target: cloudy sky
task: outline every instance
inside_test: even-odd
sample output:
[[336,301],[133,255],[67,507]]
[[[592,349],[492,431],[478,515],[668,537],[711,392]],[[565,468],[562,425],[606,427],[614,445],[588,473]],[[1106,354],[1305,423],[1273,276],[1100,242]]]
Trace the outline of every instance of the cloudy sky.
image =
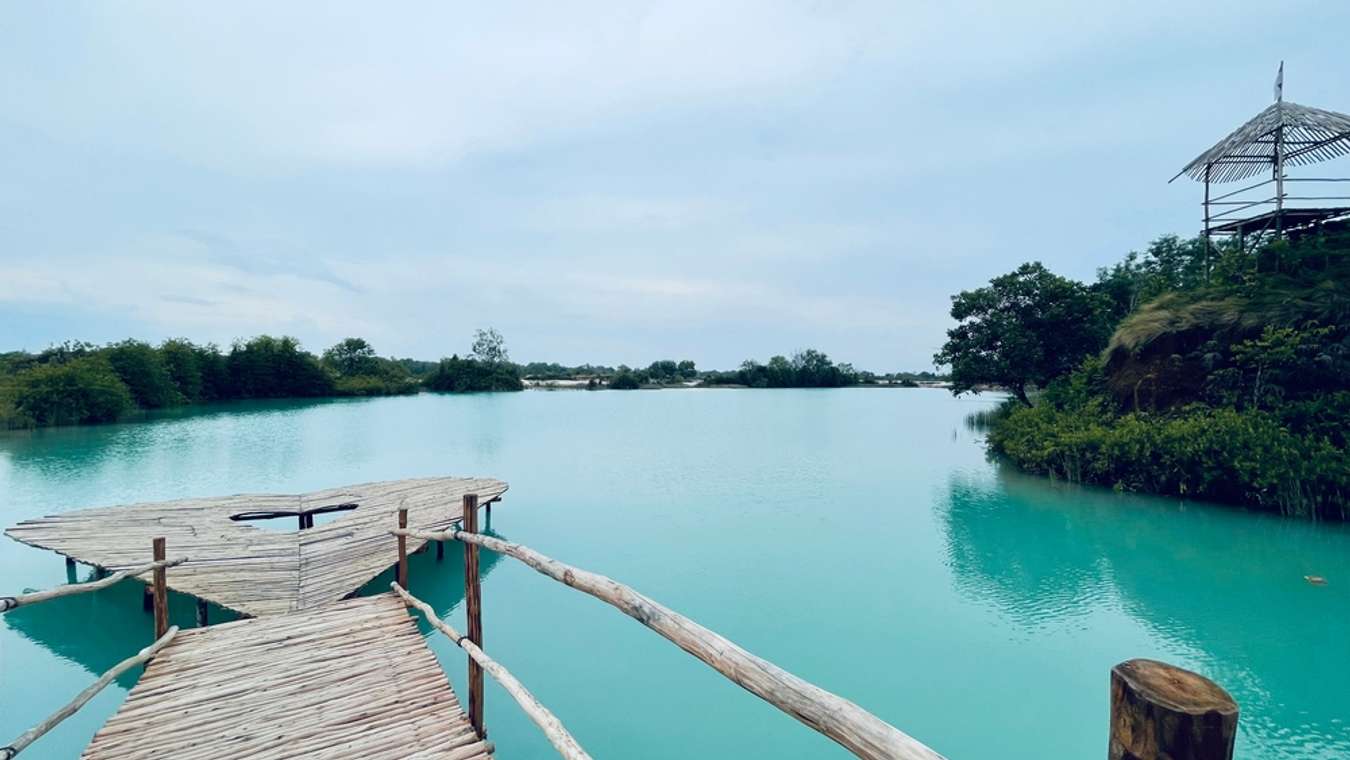
[[223,343],[262,332],[294,334],[316,351],[347,335],[367,336],[381,353],[431,358],[467,349],[474,327],[492,325],[504,332],[516,360],[644,364],[668,356],[717,368],[810,346],[874,371],[927,368],[947,326],[948,296],[1033,258],[1082,279],[1161,233],[1195,231],[1201,190],[1192,182],[1166,183],[1185,162],[1269,103],[1276,64],[1285,58],[1288,100],[1350,111],[1347,2],[920,2],[428,3],[232,2],[6,3],[0,23],[0,349],[41,349],[55,340],[182,337]]

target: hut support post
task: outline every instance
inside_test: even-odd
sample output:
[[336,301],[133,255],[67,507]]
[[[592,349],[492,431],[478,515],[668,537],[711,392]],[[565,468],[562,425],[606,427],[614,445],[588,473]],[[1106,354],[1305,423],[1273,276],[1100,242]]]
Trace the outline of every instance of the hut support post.
[[[167,589],[167,568],[161,564],[153,570],[153,597],[155,636],[156,640],[162,638],[168,630]],[[166,558],[166,539],[162,537],[153,538],[152,547],[154,562],[163,562]]]
[[208,608],[206,600],[199,598],[196,601],[196,623],[198,627],[206,627],[208,624]]
[[[479,571],[479,546],[467,542],[464,546],[465,592],[468,640],[481,649],[482,645],[481,594]],[[468,665],[469,699],[469,721],[481,739],[486,739],[483,716],[483,670],[477,661],[469,656]],[[476,494],[465,494],[463,500],[462,528],[465,532],[478,533],[478,498]]]
[[[407,539],[405,535],[398,535],[398,551],[397,580],[400,586],[407,588],[408,580],[407,545]],[[398,527],[401,529],[407,529],[408,510],[402,508],[398,510]]]
[[1238,719],[1238,706],[1223,688],[1201,675],[1155,660],[1135,659],[1116,665],[1111,672],[1111,703],[1108,760],[1232,760]]

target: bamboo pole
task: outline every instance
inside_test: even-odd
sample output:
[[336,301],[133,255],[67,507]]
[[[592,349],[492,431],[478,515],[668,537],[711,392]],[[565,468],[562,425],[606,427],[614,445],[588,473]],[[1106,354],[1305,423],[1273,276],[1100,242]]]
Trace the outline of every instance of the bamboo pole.
[[407,604],[420,610],[428,622],[466,652],[470,658],[495,678],[515,700],[531,720],[538,726],[561,755],[569,760],[590,760],[590,757],[565,728],[556,716],[539,702],[520,682],[465,635],[461,634],[438,617],[433,608],[425,602],[413,596],[394,582],[391,587]]
[[[397,540],[398,550],[398,557],[396,579],[399,584],[406,587],[408,583],[407,538],[403,535],[399,535]],[[407,526],[408,512],[406,508],[399,508],[397,515],[398,527],[405,530]]]
[[[162,564],[153,570],[154,613],[155,639],[161,638],[168,631],[167,586],[167,569]],[[152,540],[153,559],[158,563],[165,559],[166,547],[166,538],[158,537]]]
[[181,557],[173,560],[159,561],[121,571],[96,581],[79,584],[67,584],[50,590],[35,592],[14,597],[0,597],[0,612],[4,612],[23,606],[75,594],[96,591],[109,587],[126,578],[136,576],[160,567],[171,567],[185,562],[187,558]]
[[[481,612],[481,592],[478,550],[477,545],[465,545],[464,557],[466,614],[468,639],[481,648],[483,644]],[[471,656],[468,663],[469,719],[481,739],[486,737],[483,712],[483,674],[481,666]],[[476,494],[464,494],[462,501],[462,527],[468,532],[477,534],[478,498]]]
[[850,750],[854,755],[871,760],[943,760],[941,755],[852,702],[820,688],[743,649],[731,641],[628,587],[607,577],[567,565],[527,547],[490,536],[452,529],[442,532],[404,531],[408,536],[425,540],[457,540],[511,556],[550,578],[602,600],[642,623],[745,689]]
[[147,661],[171,641],[179,630],[176,626],[169,629],[152,644],[142,649],[135,655],[121,662],[105,673],[93,684],[82,691],[70,702],[37,726],[25,732],[9,745],[0,749],[0,760],[10,760],[35,741],[78,710],[104,688],[129,669]]

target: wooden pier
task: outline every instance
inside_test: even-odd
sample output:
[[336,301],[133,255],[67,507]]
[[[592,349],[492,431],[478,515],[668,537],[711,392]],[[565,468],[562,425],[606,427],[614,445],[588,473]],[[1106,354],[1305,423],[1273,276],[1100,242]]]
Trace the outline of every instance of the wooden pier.
[[477,736],[441,668],[399,596],[384,594],[348,600],[307,611],[181,631],[153,658],[117,713],[100,729],[81,756],[87,760],[123,760],[231,758],[329,758],[480,760],[492,758],[492,747]]
[[[252,494],[86,509],[24,521],[4,532],[11,538],[113,572],[144,564],[153,538],[165,538],[169,553],[188,558],[169,575],[168,588],[254,617],[310,609],[346,597],[390,566],[397,542],[389,533],[399,509],[407,509],[409,528],[442,530],[459,518],[462,496],[475,493],[484,505],[500,498],[508,486],[500,480],[477,478],[428,478],[363,484],[296,495]],[[256,519],[295,518],[297,530],[289,532],[268,531],[249,524]],[[335,520],[315,526],[314,516],[335,513]],[[417,541],[409,550],[415,550],[425,542]]]
[[[490,674],[540,729],[564,760],[591,760],[563,723],[483,648],[478,549],[507,556],[568,587],[597,598],[644,625],[753,694],[865,760],[944,760],[942,755],[857,704],[805,681],[619,581],[561,562],[532,549],[477,531],[478,507],[500,497],[506,484],[492,480],[441,479],[366,485],[298,497],[239,497],[128,508],[133,519],[120,519],[119,511],[95,510],[25,523],[7,532],[34,545],[99,546],[98,523],[105,519],[118,527],[117,539],[150,528],[198,539],[190,548],[219,548],[219,536],[191,531],[220,517],[237,522],[242,508],[272,498],[270,516],[287,504],[303,535],[329,531],[319,567],[337,568],[351,559],[345,552],[356,546],[354,570],[320,577],[369,578],[392,564],[398,568],[392,594],[337,601],[320,597],[334,593],[332,582],[310,597],[298,580],[289,605],[313,604],[294,611],[184,631],[167,624],[167,579],[193,564],[187,557],[166,557],[166,538],[152,537],[152,562],[127,546],[125,571],[106,579],[0,599],[0,613],[72,594],[93,592],[125,579],[151,572],[155,638],[151,645],[115,666],[50,717],[0,749],[0,760],[12,760],[130,668],[149,663],[118,712],[97,732],[81,756],[87,760],[348,758],[442,760],[482,760],[494,757],[483,722],[483,674]],[[1110,760],[1232,760],[1239,708],[1222,688],[1200,675],[1159,662],[1133,659],[1112,670]],[[407,592],[408,553],[430,541],[464,544],[466,633],[460,634],[429,605]],[[413,607],[469,656],[469,697],[467,714],[406,608]],[[337,508],[360,517],[315,528],[313,515]],[[196,575],[228,574],[233,558],[213,556]],[[447,492],[460,494],[460,511],[443,501]],[[303,561],[307,542],[295,541],[291,551]],[[259,583],[259,575],[240,573],[241,582]],[[427,523],[448,528],[440,531],[418,530]],[[173,511],[191,503],[186,519]],[[101,555],[123,558],[122,549]],[[238,603],[256,604],[257,594]]]

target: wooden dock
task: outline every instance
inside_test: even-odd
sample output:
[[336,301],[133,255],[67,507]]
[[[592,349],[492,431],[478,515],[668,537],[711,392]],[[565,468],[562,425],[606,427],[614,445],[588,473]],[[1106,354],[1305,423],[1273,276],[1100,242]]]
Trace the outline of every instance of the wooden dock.
[[493,757],[491,745],[477,738],[438,660],[428,647],[402,600],[390,593],[344,601],[313,610],[181,631],[151,662],[116,714],[100,729],[81,756],[87,760],[146,760],[171,757],[177,760],[319,758],[482,760]]
[[[464,494],[477,494],[482,505],[500,498],[508,486],[501,480],[480,478],[431,478],[370,483],[295,495],[257,494],[195,499],[78,510],[22,522],[4,531],[9,537],[113,572],[149,563],[152,539],[165,537],[169,555],[188,559],[168,573],[168,587],[250,616],[272,615],[311,609],[346,597],[397,561],[397,541],[388,532],[395,527],[399,508],[408,509],[408,528],[443,530],[461,517],[460,506]],[[278,533],[253,526],[249,518],[259,516],[294,518],[298,530]],[[314,517],[334,513],[335,520],[315,526]],[[412,552],[426,542],[417,540],[407,548]]]

